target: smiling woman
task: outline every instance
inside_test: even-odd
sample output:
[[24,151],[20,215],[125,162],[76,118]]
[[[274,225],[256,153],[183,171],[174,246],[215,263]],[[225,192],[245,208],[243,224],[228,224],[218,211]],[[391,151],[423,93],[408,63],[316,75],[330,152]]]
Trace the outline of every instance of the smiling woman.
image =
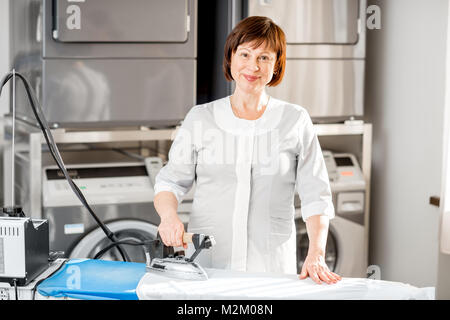
[[[246,43],[239,45],[235,53],[232,54],[230,71],[236,83],[236,89],[243,93],[252,94],[262,91],[265,87],[272,79],[274,75],[274,69],[276,54],[273,49],[267,48],[265,42],[254,49],[255,43],[253,42],[246,44]],[[232,99],[233,110],[238,117],[253,120],[259,118],[265,110],[268,100],[264,99],[264,105],[256,109],[257,113],[252,117],[249,113],[249,117],[245,116],[240,109],[237,109],[236,104]],[[250,113],[251,109],[246,112]]]
[[[231,69],[232,61],[232,56],[238,51],[242,50],[259,49],[256,53],[265,54],[262,56],[256,56],[261,65],[266,65],[270,67],[273,75],[267,85],[270,86],[276,86],[281,82],[284,75],[286,60],[286,42],[285,35],[282,29],[275,24],[270,18],[254,16],[245,19],[238,24],[228,36],[226,42],[224,50],[223,70],[226,78],[229,81],[236,80],[233,76]],[[241,60],[249,61],[251,57],[247,56]]]
[[170,246],[181,246],[184,227],[177,215],[177,206],[195,183],[195,193],[188,227],[190,232],[203,233],[213,236],[216,240],[217,245],[197,258],[203,267],[253,272],[296,273],[296,236],[294,218],[294,196],[296,188],[300,196],[302,217],[306,223],[309,240],[309,247],[300,278],[311,277],[316,283],[335,283],[342,278],[329,270],[325,262],[325,251],[329,219],[335,217],[327,171],[318,140],[308,113],[303,107],[269,97],[266,93],[266,86],[275,86],[281,82],[285,71],[286,55],[286,42],[284,32],[268,17],[253,16],[240,21],[227,38],[224,51],[223,70],[227,80],[235,82],[236,86],[233,95],[192,108],[186,117],[170,149],[168,162],[155,179],[155,207],[162,220],[158,230],[164,243]]
[[272,20],[266,17],[253,16],[242,20],[233,30],[227,38],[224,50],[223,70],[227,81],[235,81],[236,85],[236,89],[234,94],[230,98],[233,113],[239,118],[250,120],[255,120],[261,117],[265,111],[268,104],[269,99],[264,90],[266,86],[275,86],[280,83],[283,77],[286,63],[286,42],[284,33],[280,27],[275,24]]

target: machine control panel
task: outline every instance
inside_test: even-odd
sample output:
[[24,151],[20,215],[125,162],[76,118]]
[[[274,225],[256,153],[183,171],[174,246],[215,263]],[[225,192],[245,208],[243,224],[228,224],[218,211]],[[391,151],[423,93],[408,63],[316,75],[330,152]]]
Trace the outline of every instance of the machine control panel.
[[336,214],[339,215],[344,216],[359,223],[363,223],[364,213],[366,185],[364,176],[356,158],[353,154],[347,153],[335,153],[324,149],[323,154],[330,181],[330,186],[333,196],[333,200]]
[[364,186],[364,177],[357,160],[353,154],[347,153],[334,153],[324,149],[323,154],[329,177],[331,186],[336,188],[338,188],[343,184],[349,184]]
[[[143,203],[152,202],[154,197],[154,187],[156,175],[163,166],[162,158],[154,157],[148,157],[142,162],[103,163],[87,164],[67,165],[68,172],[74,182],[83,193],[89,204],[96,205],[108,205],[132,203]],[[55,166],[43,167],[43,204],[44,208],[57,207],[81,206],[80,202],[73,192],[61,171]],[[179,213],[183,213],[190,212],[195,186],[193,186],[190,191],[184,197],[178,208]]]
[[[149,202],[153,201],[154,191],[145,163],[139,162],[132,163],[112,163],[67,165],[68,172],[74,182],[81,190],[90,204],[108,204],[145,202]],[[43,168],[43,203],[44,207],[80,206],[80,202],[73,192],[61,171],[56,166],[52,166]]]

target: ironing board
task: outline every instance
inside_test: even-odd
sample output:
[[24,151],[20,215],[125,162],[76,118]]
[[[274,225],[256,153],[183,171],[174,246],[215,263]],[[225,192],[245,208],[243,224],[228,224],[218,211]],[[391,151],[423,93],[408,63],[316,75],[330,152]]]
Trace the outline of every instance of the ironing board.
[[336,284],[331,285],[323,284],[319,285],[314,283],[310,278],[299,280],[297,275],[286,275],[259,273],[249,273],[215,269],[205,269],[210,279],[206,281],[184,280],[174,279],[151,273],[145,273],[145,264],[125,262],[82,259],[76,259],[67,261],[61,269],[41,283],[37,288],[39,295],[45,298],[97,299],[105,300],[114,299],[122,300],[187,299],[240,299],[269,300],[287,299],[434,299],[434,287],[424,288],[418,288],[404,283],[360,278],[345,278]]
[[419,288],[404,283],[360,278],[344,278],[336,284],[317,284],[309,278],[300,281],[297,275],[285,275],[261,273],[249,273],[215,269],[205,269],[209,277],[208,281],[199,281],[172,279],[150,273],[145,274],[140,281],[136,293],[140,299],[167,299],[184,300],[193,299],[200,300],[204,299],[209,300],[219,299],[224,300],[232,299],[245,300],[275,300],[284,299],[329,300],[333,299],[370,300],[388,299],[399,300],[406,299],[429,300],[435,299],[435,287]]
[[76,259],[72,260],[68,260],[61,269],[38,285],[37,292],[42,296],[56,298],[68,298],[88,300],[137,300],[136,288],[140,280],[145,273],[145,264],[128,262],[81,259]]

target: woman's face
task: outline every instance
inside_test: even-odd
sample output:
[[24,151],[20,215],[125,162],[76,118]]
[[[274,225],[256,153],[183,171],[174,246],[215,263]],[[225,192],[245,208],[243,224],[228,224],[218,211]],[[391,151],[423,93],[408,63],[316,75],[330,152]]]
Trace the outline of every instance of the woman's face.
[[276,54],[273,50],[268,48],[265,43],[256,48],[253,48],[253,43],[243,43],[237,47],[236,52],[232,54],[231,61],[231,75],[236,82],[236,86],[241,90],[248,93],[257,93],[263,90],[268,83],[272,80],[276,58]]

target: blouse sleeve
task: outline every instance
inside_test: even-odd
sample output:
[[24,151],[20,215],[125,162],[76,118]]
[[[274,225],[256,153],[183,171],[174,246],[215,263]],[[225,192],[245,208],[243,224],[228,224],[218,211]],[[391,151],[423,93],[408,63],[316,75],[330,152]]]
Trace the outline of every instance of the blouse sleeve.
[[317,136],[314,130],[312,122],[308,114],[305,109],[300,119],[299,134],[300,140],[297,167],[297,176],[296,183],[297,189],[301,202],[301,208],[302,218],[305,222],[310,217],[314,215],[327,215],[331,220],[335,216],[327,169],[325,163]]
[[194,142],[194,123],[201,120],[196,117],[195,107],[189,111],[180,127],[172,144],[168,156],[168,163],[160,170],[155,179],[155,197],[159,192],[166,191],[172,192],[176,197],[179,204],[192,187],[195,179],[195,172],[197,153]]

